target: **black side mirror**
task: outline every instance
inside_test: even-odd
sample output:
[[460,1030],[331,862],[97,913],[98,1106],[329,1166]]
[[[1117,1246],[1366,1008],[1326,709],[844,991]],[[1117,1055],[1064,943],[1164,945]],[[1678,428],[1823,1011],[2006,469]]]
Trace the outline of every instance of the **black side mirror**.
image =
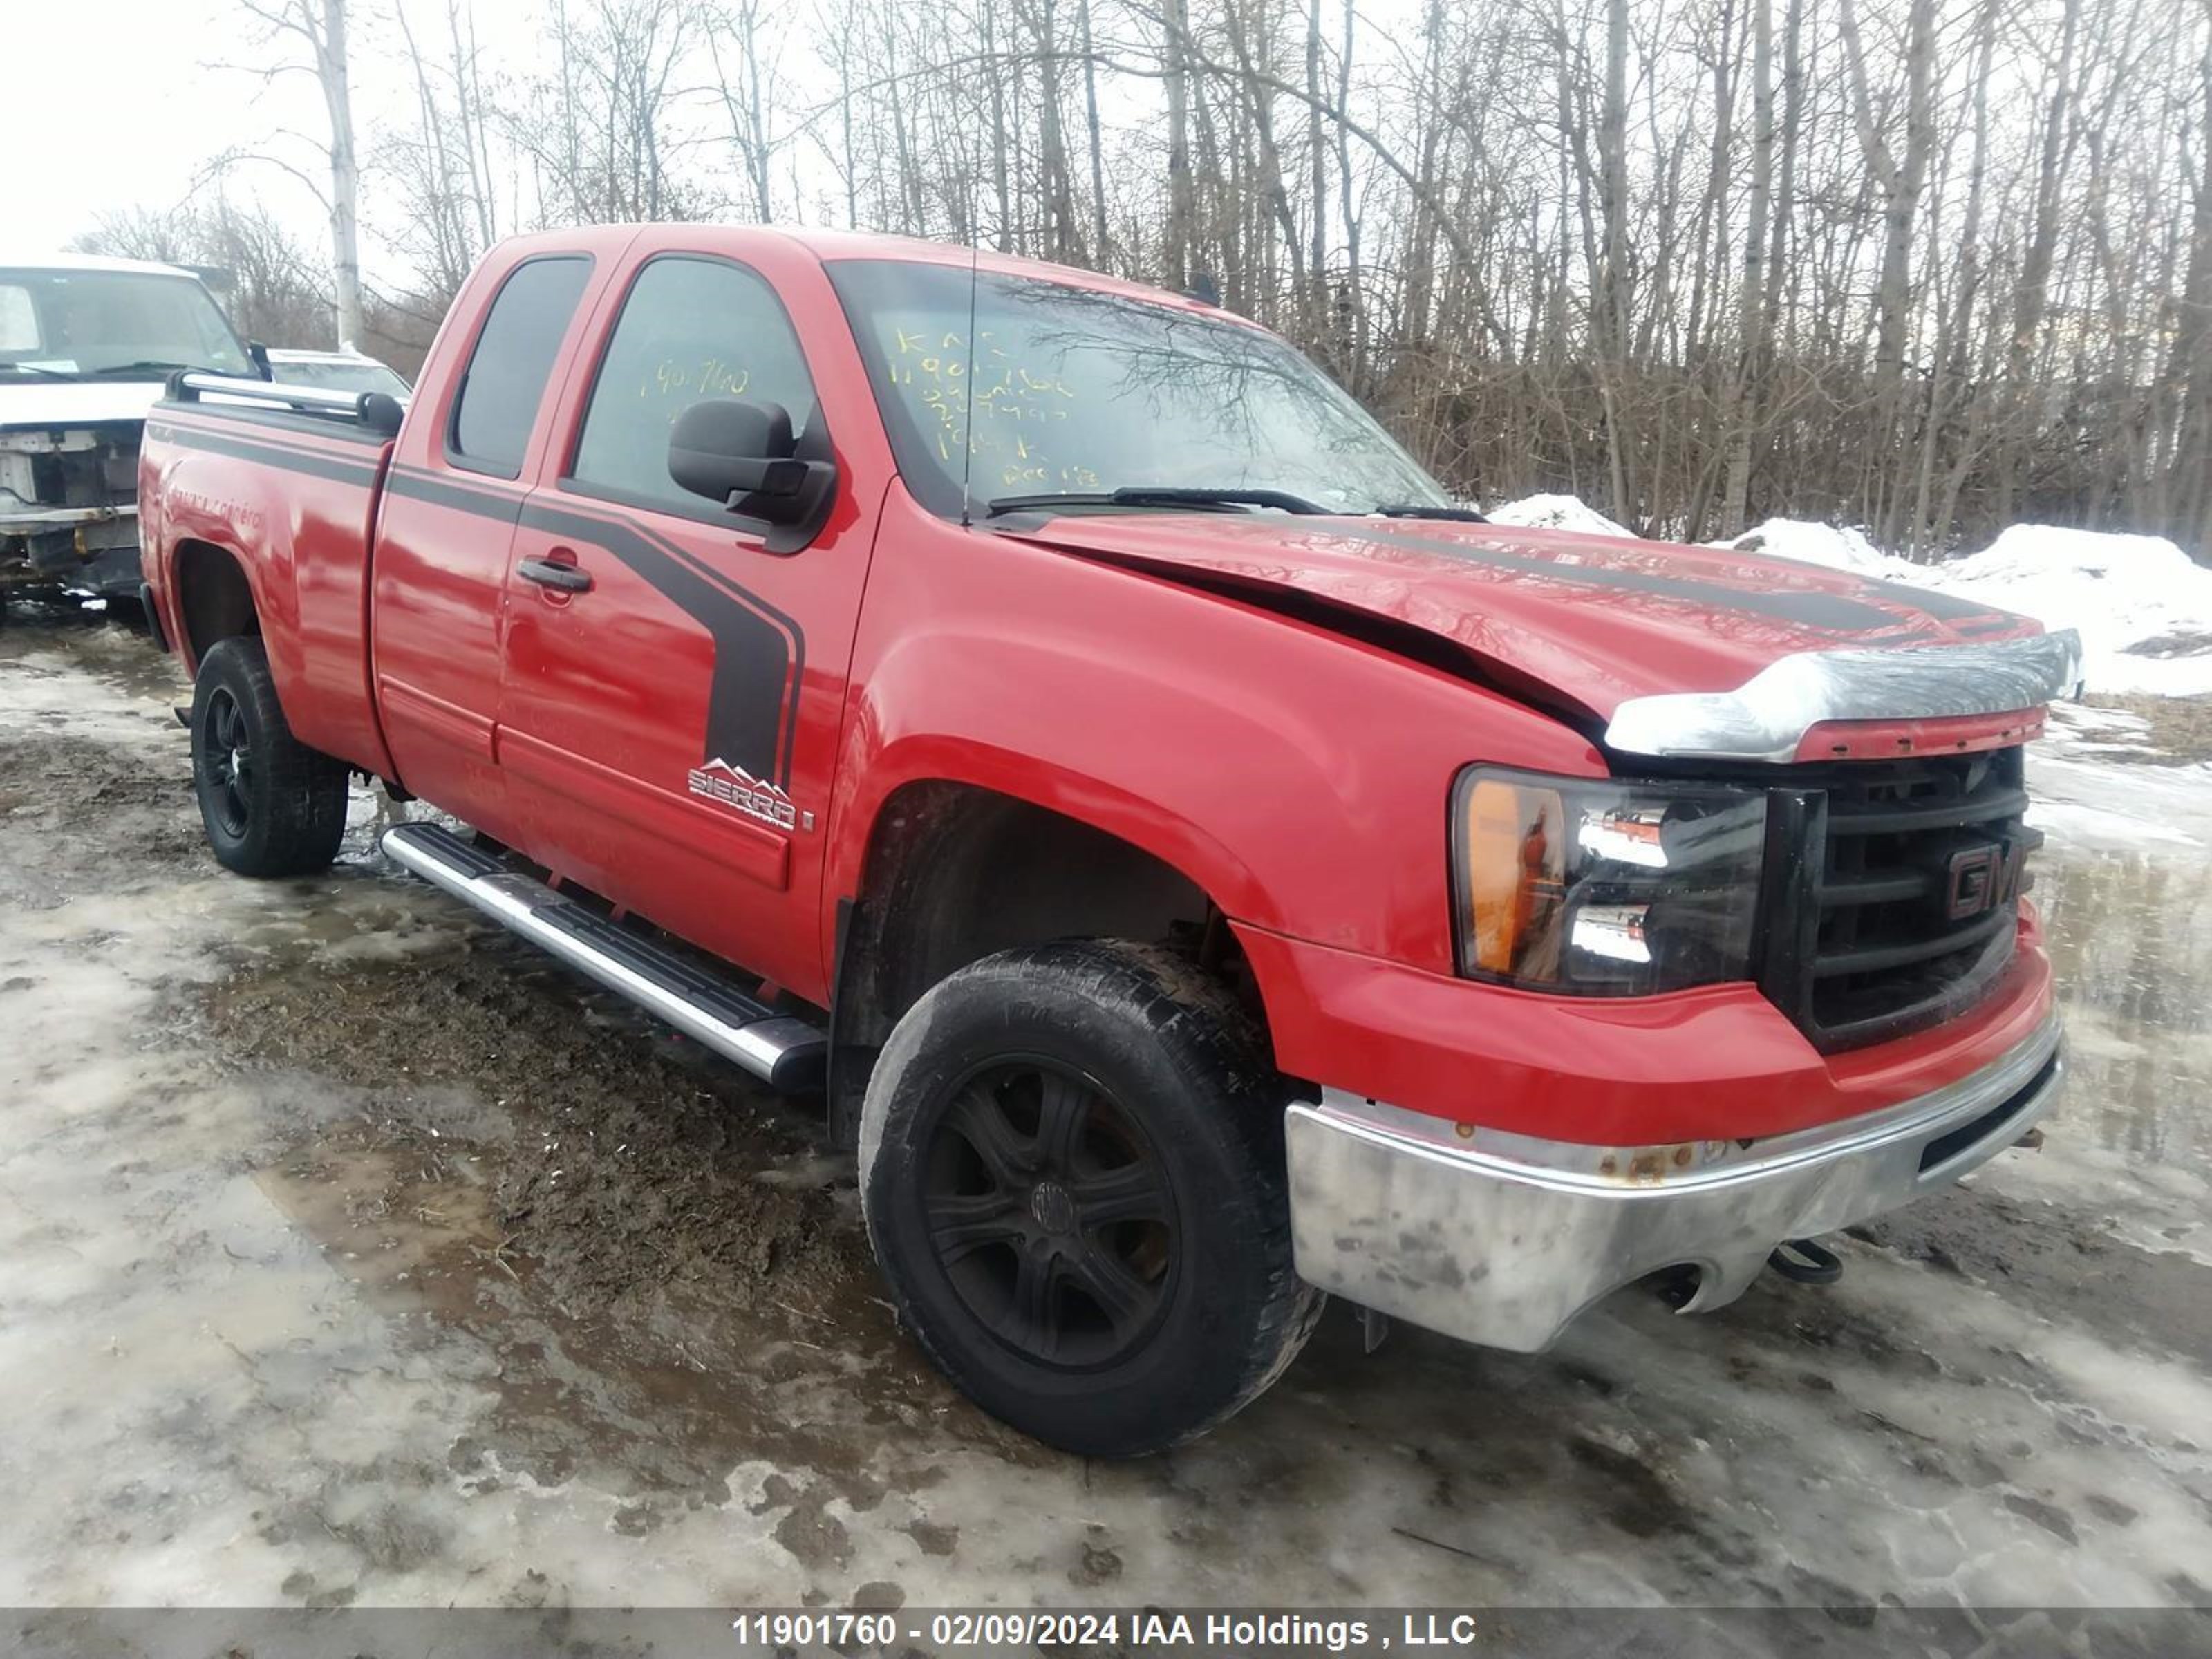
[[731,514],[763,521],[785,533],[769,537],[770,550],[793,551],[818,531],[835,493],[836,465],[830,459],[800,458],[788,410],[774,403],[717,398],[696,403],[684,410],[672,426],[668,453],[669,475],[684,489],[721,503]]
[[258,378],[266,381],[273,381],[275,378],[267,345],[258,341],[249,341],[246,346],[247,356]]
[[404,419],[404,407],[397,398],[381,392],[370,392],[361,394],[358,406],[362,422],[368,429],[384,436],[396,436]]

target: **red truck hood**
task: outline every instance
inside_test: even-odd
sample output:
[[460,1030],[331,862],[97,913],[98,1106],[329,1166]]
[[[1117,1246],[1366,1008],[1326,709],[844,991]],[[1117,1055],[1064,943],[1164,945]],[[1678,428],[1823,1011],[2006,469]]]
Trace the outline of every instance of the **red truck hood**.
[[1513,686],[1535,685],[1602,720],[1632,696],[1735,690],[1780,657],[1808,651],[1984,644],[2042,631],[2037,622],[1971,601],[1802,562],[1737,552],[1543,529],[1442,521],[1213,514],[1116,514],[1058,518],[1024,538],[1084,556],[1253,593],[1288,592],[1334,609],[1407,624],[1463,647],[1485,672]]

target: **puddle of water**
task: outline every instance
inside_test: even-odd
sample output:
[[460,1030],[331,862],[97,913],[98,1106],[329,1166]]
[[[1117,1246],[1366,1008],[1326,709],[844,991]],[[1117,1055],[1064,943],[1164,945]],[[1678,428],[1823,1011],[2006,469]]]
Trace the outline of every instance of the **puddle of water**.
[[130,698],[170,706],[190,700],[190,685],[175,659],[154,647],[148,635],[94,613],[72,611],[60,607],[11,607],[6,624],[0,627],[0,663],[10,664],[10,672],[46,674],[66,670],[80,684],[88,672]]
[[1979,1187],[2096,1218],[2100,1234],[2154,1255],[2171,1255],[2212,1267],[2212,1119],[2203,1109],[2212,1095],[2212,766],[2159,756],[2154,763],[2097,759],[2082,738],[2144,738],[2148,727],[2135,715],[2071,709],[2031,759],[2032,817],[2051,836],[2038,860],[2035,901],[2042,910],[2068,1032],[2069,1075],[2042,1157],[2002,1158],[1976,1179]]
[[2043,861],[2035,897],[2042,906],[2071,1044],[2063,1119],[2069,1131],[2090,1136],[2098,1146],[2148,1162],[2183,1162],[2203,1169],[2212,1161],[2212,857],[2154,858],[2141,853],[2063,853]]
[[337,1145],[321,1139],[257,1171],[254,1181],[294,1224],[319,1242],[332,1266],[374,1304],[392,1312],[425,1311],[452,1321],[467,1316],[477,1304],[485,1262],[497,1262],[501,1239],[483,1180],[471,1178],[467,1155],[447,1158],[424,1150]]

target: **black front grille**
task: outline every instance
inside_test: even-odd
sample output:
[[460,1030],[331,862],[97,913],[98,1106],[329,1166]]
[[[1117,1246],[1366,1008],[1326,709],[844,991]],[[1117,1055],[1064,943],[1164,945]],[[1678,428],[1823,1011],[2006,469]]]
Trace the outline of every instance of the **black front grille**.
[[2011,960],[2017,929],[2017,896],[2027,885],[2024,862],[2042,836],[2026,827],[2022,751],[2016,748],[1984,753],[1790,769],[1789,785],[1771,796],[1768,873],[1762,913],[1760,985],[1821,1049],[1838,1050],[1902,1036],[1948,1018],[1990,991]]

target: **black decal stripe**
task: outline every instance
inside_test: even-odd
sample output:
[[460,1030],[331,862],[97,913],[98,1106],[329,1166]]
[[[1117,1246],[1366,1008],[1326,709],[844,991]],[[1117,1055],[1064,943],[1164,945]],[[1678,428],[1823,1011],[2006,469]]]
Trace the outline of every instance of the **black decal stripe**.
[[[619,519],[603,519],[601,522],[615,526],[679,561],[698,577],[763,619],[779,633],[786,661],[784,677],[775,684],[782,715],[774,761],[775,773],[756,774],[788,788],[795,759],[796,732],[805,657],[805,630],[797,619],[679,544],[646,528]],[[579,518],[592,517],[597,509],[578,509]],[[711,751],[704,758],[716,758]]]
[[194,426],[184,426],[164,421],[149,421],[145,432],[151,439],[335,482],[369,488],[375,483],[381,470],[380,464],[298,447],[278,447]]
[[522,495],[462,484],[415,468],[395,465],[386,484],[387,493],[498,522],[512,526],[520,520]]
[[530,527],[600,546],[708,630],[714,641],[714,658],[702,762],[719,759],[788,790],[790,780],[790,723],[795,720],[804,651],[796,629],[763,614],[763,608],[676,550],[635,526],[536,500],[525,504],[521,522]]
[[343,416],[320,415],[289,408],[266,407],[241,403],[210,404],[198,399],[180,401],[165,398],[154,406],[154,416],[188,416],[229,424],[245,424],[375,449],[392,441],[392,436]]
[[[394,465],[385,485],[390,493],[512,526],[521,523],[600,546],[707,629],[716,647],[702,760],[720,759],[788,791],[804,666],[804,633],[796,620],[670,540],[623,519],[576,506],[528,505],[520,495],[463,484],[421,469]],[[375,483],[382,467],[302,446],[286,447],[162,419],[148,422],[148,434],[155,438],[301,474],[368,487]]]
[[1569,565],[1548,559],[1511,553],[1498,548],[1431,537],[1361,523],[1349,532],[1368,540],[1448,556],[1568,584],[1631,592],[1763,616],[1835,632],[1863,634],[1899,628],[1902,619],[1894,613],[1841,595],[1810,591],[1783,592],[1741,589],[1705,580],[1605,566]]
[[1873,590],[1899,605],[1911,606],[1935,618],[1949,621],[1986,619],[1989,629],[2012,625],[2007,614],[1984,603],[1953,594],[1916,586],[1907,583],[1883,582],[1872,583]]
[[388,487],[392,492],[456,510],[529,526],[601,547],[706,629],[715,643],[715,663],[702,761],[720,759],[788,790],[805,659],[804,632],[796,620],[677,544],[621,516],[568,498],[558,504],[465,484],[419,468],[395,468]]

